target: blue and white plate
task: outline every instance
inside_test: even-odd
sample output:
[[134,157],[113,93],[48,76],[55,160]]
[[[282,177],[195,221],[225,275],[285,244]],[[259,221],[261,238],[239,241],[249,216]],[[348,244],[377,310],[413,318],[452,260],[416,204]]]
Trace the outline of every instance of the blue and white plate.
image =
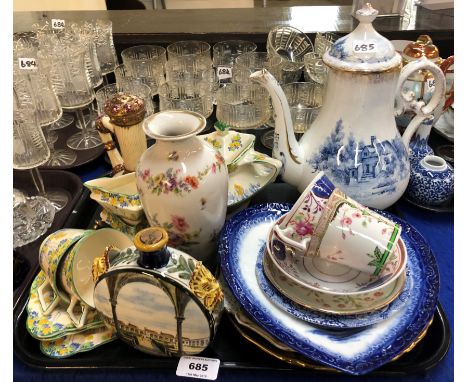
[[358,375],[367,373],[390,361],[408,347],[417,337],[426,326],[432,317],[436,307],[439,288],[439,276],[436,261],[428,245],[419,233],[407,223],[392,215],[384,212],[382,214],[402,225],[402,236],[408,251],[408,277],[413,286],[411,293],[404,306],[387,319],[365,328],[336,331],[326,330],[312,325],[291,315],[279,308],[264,294],[257,281],[255,271],[258,255],[265,242],[269,228],[276,220],[290,209],[290,205],[285,204],[271,203],[248,208],[233,216],[225,225],[222,232],[219,248],[221,268],[226,281],[234,295],[250,316],[264,329],[277,339],[298,352],[312,359],[351,374]]
[[403,288],[397,297],[389,304],[383,308],[367,313],[339,315],[321,313],[304,307],[281,294],[269,280],[264,273],[263,264],[263,260],[265,245],[263,245],[258,254],[256,265],[256,277],[261,289],[270,300],[281,309],[298,318],[312,324],[334,329],[349,329],[370,326],[386,319],[402,308],[409,297],[411,288],[411,280],[408,270]]

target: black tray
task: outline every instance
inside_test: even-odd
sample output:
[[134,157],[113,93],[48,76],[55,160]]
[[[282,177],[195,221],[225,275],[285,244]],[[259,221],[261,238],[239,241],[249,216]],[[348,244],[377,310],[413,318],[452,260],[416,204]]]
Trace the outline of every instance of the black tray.
[[[120,369],[150,369],[177,368],[178,358],[158,358],[136,350],[119,340],[107,344],[85,353],[80,353],[65,359],[53,359],[41,354],[39,341],[30,336],[26,329],[26,307],[28,294],[24,293],[14,310],[14,352],[21,361],[30,366],[42,369],[93,369],[97,368]],[[224,314],[214,341],[201,355],[221,359],[220,367],[224,369],[267,370],[282,371],[302,371],[306,373],[337,373],[331,369],[305,369],[282,362],[261,350],[238,333],[227,314]],[[388,363],[371,373],[371,375],[396,375],[420,373],[429,370],[440,362],[446,355],[450,346],[451,336],[449,324],[440,303],[435,313],[433,321],[423,339],[412,350],[395,361]],[[77,205],[72,219],[67,222],[68,226],[78,228],[87,228],[95,226],[99,218],[100,207],[86,195]],[[284,183],[275,183],[268,186],[256,195],[252,203],[270,202],[273,194],[275,202],[290,202],[299,196],[297,190]],[[317,367],[323,367],[317,363]]]
[[[120,369],[148,369],[177,368],[178,358],[158,358],[136,350],[119,340],[106,344],[88,352],[78,354],[66,359],[51,359],[40,352],[39,341],[30,336],[26,329],[26,308],[27,296],[23,296],[23,301],[14,313],[14,352],[19,359],[29,366],[42,369],[93,369],[97,368]],[[337,373],[331,369],[322,370],[300,368],[282,362],[262,351],[254,345],[239,335],[228,316],[224,314],[214,341],[200,356],[216,358],[221,360],[220,368],[231,369],[293,371],[302,370],[309,373]],[[445,356],[449,348],[451,336],[448,322],[442,307],[438,305],[432,322],[424,338],[409,352],[403,355],[397,360],[384,365],[369,375],[390,375],[415,374],[425,372],[438,364]],[[309,365],[323,367],[311,361]]]
[[[73,209],[80,199],[89,197],[83,195],[84,189],[80,178],[76,175],[67,171],[55,170],[42,170],[41,168],[40,172],[43,178],[46,191],[49,190],[59,190],[64,192],[68,195],[69,200],[66,206],[55,214],[54,220],[50,228],[40,237],[30,244],[17,248],[13,252],[14,280],[13,291],[13,306],[15,308],[22,294],[28,289],[33,277],[38,273],[38,251],[41,243],[46,236],[64,227],[72,227],[74,223],[73,221],[74,216]],[[32,181],[29,171],[14,171],[13,176],[13,186],[32,195],[37,194]]]

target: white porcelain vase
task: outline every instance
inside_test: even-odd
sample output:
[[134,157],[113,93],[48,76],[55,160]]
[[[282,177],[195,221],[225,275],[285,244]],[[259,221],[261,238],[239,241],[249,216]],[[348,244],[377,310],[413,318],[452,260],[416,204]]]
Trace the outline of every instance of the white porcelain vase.
[[199,260],[210,263],[214,258],[216,238],[224,223],[226,215],[228,191],[228,172],[222,155],[197,136],[206,126],[206,119],[198,113],[187,111],[165,111],[154,114],[146,119],[143,125],[146,134],[157,141],[143,153],[138,163],[136,173],[136,183],[145,214],[150,225],[163,227],[169,232],[169,245],[186,252]]

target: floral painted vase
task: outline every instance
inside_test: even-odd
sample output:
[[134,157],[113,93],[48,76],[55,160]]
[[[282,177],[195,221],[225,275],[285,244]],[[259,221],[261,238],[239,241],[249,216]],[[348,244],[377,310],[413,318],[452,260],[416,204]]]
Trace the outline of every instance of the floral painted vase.
[[222,155],[207,143],[195,136],[203,130],[206,124],[205,118],[197,113],[186,111],[164,111],[153,115],[145,120],[143,126],[147,135],[156,139],[156,143],[142,154],[137,167],[136,176],[137,187],[146,216],[150,226],[161,226],[169,232],[169,244],[190,254],[198,260],[205,261],[213,260],[216,238],[224,223],[226,214],[228,193],[228,172]]
[[442,204],[447,201],[453,196],[454,190],[454,170],[443,158],[433,155],[429,155],[417,161],[412,162],[410,180],[407,191],[408,198],[420,204],[430,206]]

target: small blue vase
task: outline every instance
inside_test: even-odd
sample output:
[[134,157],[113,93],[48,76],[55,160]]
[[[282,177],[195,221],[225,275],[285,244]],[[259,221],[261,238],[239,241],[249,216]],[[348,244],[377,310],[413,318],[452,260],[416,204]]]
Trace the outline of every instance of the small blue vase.
[[430,116],[421,123],[416,132],[413,139],[409,144],[410,152],[410,161],[419,160],[423,158],[428,155],[434,155],[434,151],[428,144],[429,135],[433,125],[434,117]]
[[407,190],[407,196],[412,200],[422,205],[432,206],[441,204],[447,201],[453,196],[454,190],[454,170],[443,158],[433,155],[429,155],[416,161],[416,157],[411,163],[411,170],[410,179]]

